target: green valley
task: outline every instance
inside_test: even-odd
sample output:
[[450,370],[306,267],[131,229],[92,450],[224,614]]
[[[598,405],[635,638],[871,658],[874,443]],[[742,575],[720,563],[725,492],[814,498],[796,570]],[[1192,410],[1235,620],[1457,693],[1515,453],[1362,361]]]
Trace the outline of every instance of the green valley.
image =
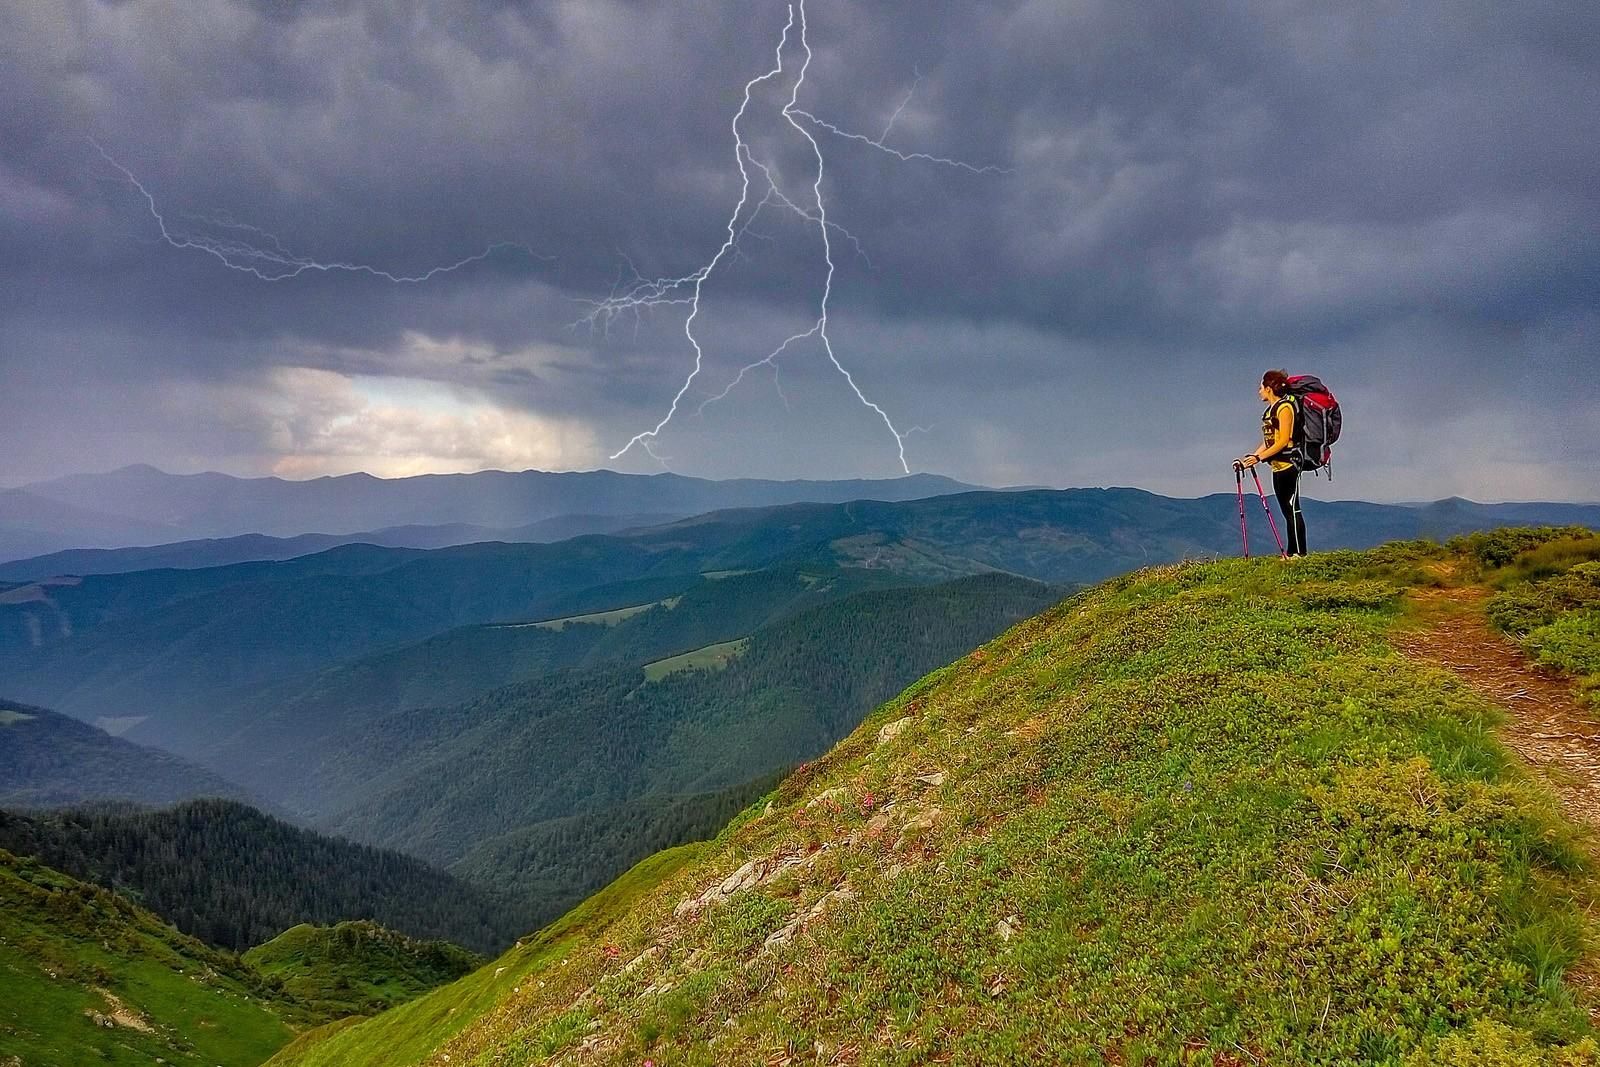
[[231,735],[207,754],[325,830],[455,868],[472,886],[402,857],[328,841],[236,806],[186,806],[159,812],[101,810],[0,818],[0,844],[38,854],[75,874],[127,890],[202,939],[242,950],[295,924],[371,917],[412,936],[443,937],[485,952],[552,917],[655,849],[713,835],[737,807],[747,783],[823,751],[875,704],[917,676],[1059,598],[1059,589],[994,573],[936,586],[910,586],[890,572],[801,561],[711,578],[695,573],[674,581],[679,592],[619,617],[545,627],[485,623],[233,696]]

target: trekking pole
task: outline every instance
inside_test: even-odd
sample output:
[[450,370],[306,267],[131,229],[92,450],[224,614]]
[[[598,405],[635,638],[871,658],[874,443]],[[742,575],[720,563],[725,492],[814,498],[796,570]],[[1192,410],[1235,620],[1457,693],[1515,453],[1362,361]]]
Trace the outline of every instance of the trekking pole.
[[1251,472],[1257,486],[1263,508],[1267,517],[1280,553],[1280,557],[1284,559],[1288,557],[1282,538],[1279,534],[1276,523],[1266,499],[1259,476],[1252,466]]
[[1235,462],[1234,467],[1236,478],[1236,493],[1243,548],[1243,558],[1250,559],[1248,540],[1246,513],[1242,483],[1242,466]]

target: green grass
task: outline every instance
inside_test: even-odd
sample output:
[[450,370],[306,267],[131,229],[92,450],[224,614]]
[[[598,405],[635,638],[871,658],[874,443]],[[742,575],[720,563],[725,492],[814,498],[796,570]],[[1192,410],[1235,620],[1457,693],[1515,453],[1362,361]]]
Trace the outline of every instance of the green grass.
[[415,940],[366,920],[325,927],[302,923],[242,955],[245,963],[321,1016],[335,1019],[351,1015],[370,1015],[402,1003],[475,970],[484,959],[449,942]]
[[[233,958],[183,936],[116,895],[76,881],[40,865],[0,851],[0,1065],[19,1061],[27,1067],[82,1067],[90,1063],[146,1067],[157,1062],[198,1067],[251,1067],[264,1061],[292,1037],[288,1020],[304,1020],[302,1008],[282,1000]],[[112,997],[149,1029],[97,1026],[92,1014],[113,1015]]]
[[[1493,736],[1499,712],[1448,674],[1408,661],[1391,646],[1406,583],[1426,580],[1440,550],[1415,544],[1368,553],[1330,552],[1290,566],[1262,559],[1157,568],[1089,590],[910,687],[822,759],[799,770],[688,861],[607,914],[594,914],[413,1005],[337,1034],[309,1054],[285,1052],[274,1067],[404,1067],[424,1061],[487,1067],[564,1062],[689,1065],[833,1062],[868,1064],[1515,1064],[1596,1062],[1587,1014],[1562,976],[1586,952],[1592,873],[1573,832]],[[698,912],[677,909],[754,860],[788,865]],[[500,965],[515,982],[484,978]]]
[[[1451,540],[1448,546],[1480,567],[1490,571],[1512,571],[1524,578],[1537,577],[1563,568],[1558,561],[1569,554],[1568,546],[1578,542],[1594,541],[1596,532],[1580,526],[1508,527],[1466,534]],[[1546,569],[1546,563],[1554,565],[1553,569]]]
[[695,843],[660,852],[639,863],[610,886],[473,974],[409,1003],[359,1024],[342,1021],[302,1035],[273,1061],[312,1067],[394,1067],[418,1063],[462,1030],[492,1012],[501,1002],[540,982],[539,974],[553,967],[573,944],[594,937],[622,918],[643,895],[700,858],[706,846]]
[[719,670],[726,668],[729,663],[743,653],[748,643],[746,638],[706,646],[686,653],[645,664],[643,668],[647,681],[656,682],[676,672],[696,669]]

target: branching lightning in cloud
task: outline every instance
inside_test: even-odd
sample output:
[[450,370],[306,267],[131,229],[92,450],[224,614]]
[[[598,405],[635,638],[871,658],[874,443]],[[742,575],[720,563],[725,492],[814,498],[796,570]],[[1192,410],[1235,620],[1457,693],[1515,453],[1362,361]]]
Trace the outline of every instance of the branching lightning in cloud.
[[293,253],[274,235],[265,230],[236,220],[226,213],[190,217],[217,229],[257,235],[266,244],[256,244],[239,237],[221,237],[210,234],[178,232],[170,227],[155,198],[128,168],[114,158],[98,143],[90,139],[91,143],[99,153],[142,197],[151,216],[156,222],[162,241],[174,248],[198,250],[214,257],[230,269],[250,274],[264,281],[284,281],[309,271],[363,273],[395,283],[415,284],[486,259],[501,249],[516,248],[536,258],[549,259],[554,257],[538,256],[524,245],[514,242],[494,242],[478,253],[415,275],[398,274],[362,263],[316,260]]
[[816,330],[829,359],[846,381],[859,400],[878,415],[895,438],[900,462],[904,473],[909,474],[910,470],[905,454],[905,435],[895,428],[888,414],[877,404],[866,397],[850,373],[838,360],[828,333],[828,306],[835,272],[822,189],[824,173],[824,158],[815,138],[796,121],[798,97],[812,59],[812,52],[807,38],[804,2],[800,1],[801,42],[805,57],[794,85],[789,103],[783,109],[783,117],[809,142],[815,156],[817,167],[813,191],[820,223],[819,230],[823,243],[826,274]]
[[[645,278],[627,261],[634,277],[627,284],[619,280],[605,299],[590,302],[590,312],[579,321],[607,331],[616,316],[664,307],[687,307],[683,331],[694,353],[694,366],[674,395],[665,415],[652,427],[637,434],[609,458],[618,459],[637,446],[666,466],[655,446],[705,367],[705,353],[695,332],[705,282],[726,260],[739,258],[743,238],[774,239],[752,227],[768,208],[787,211],[817,229],[823,252],[822,292],[811,327],[793,334],[761,358],[744,365],[724,388],[698,403],[695,414],[726,398],[757,368],[768,367],[786,408],[789,401],[778,382],[779,360],[793,345],[814,339],[860,403],[878,417],[895,440],[900,468],[910,474],[905,445],[908,435],[928,431],[919,425],[901,432],[883,407],[868,397],[838,357],[829,330],[829,305],[835,279],[834,238],[843,239],[874,270],[863,244],[856,235],[830,218],[822,190],[826,159],[813,129],[866,145],[907,162],[926,162],[960,169],[979,175],[1011,173],[1007,168],[891,148],[885,142],[923,80],[920,71],[877,137],[847,131],[798,106],[814,55],[809,42],[805,0],[795,0],[787,6],[787,20],[774,53],[774,66],[745,83],[742,100],[730,123],[741,192],[725,225],[725,236],[712,258],[696,270],[680,277]],[[91,139],[102,158],[141,196],[163,242],[174,248],[202,251],[227,267],[269,282],[284,281],[308,272],[342,272],[366,274],[393,283],[416,284],[487,259],[501,249],[515,248],[543,260],[523,244],[495,242],[476,254],[415,274],[398,274],[361,262],[321,261],[293,252],[275,235],[223,212],[183,216],[203,228],[183,229],[170,224],[151,191],[125,166]],[[741,129],[758,87],[787,73],[785,54],[795,36],[803,56],[794,72],[789,96],[778,114],[804,140],[816,165],[809,197],[800,202],[785,192],[772,166],[755,156]],[[765,185],[758,199],[752,197],[753,179]]]
[[[849,240],[860,255],[866,255],[858,238],[829,219],[822,188],[826,160],[815,136],[800,120],[846,139],[859,141],[908,162],[921,161],[960,168],[976,174],[1011,173],[1004,167],[978,165],[925,153],[904,153],[883,143],[922,80],[921,72],[890,118],[878,139],[846,131],[799,107],[799,96],[814,56],[809,43],[805,0],[788,5],[787,20],[775,52],[775,67],[746,82],[741,103],[730,124],[740,178],[740,194],[726,224],[726,237],[710,260],[693,273],[678,278],[637,278],[632,286],[594,303],[585,320],[591,325],[607,325],[616,315],[672,305],[689,306],[683,330],[694,352],[694,365],[674,396],[666,413],[654,426],[635,435],[609,458],[616,460],[638,445],[659,462],[652,446],[676,415],[684,398],[704,369],[705,353],[693,329],[699,314],[704,283],[730,253],[737,258],[740,239],[747,234],[760,237],[750,229],[762,209],[773,202],[815,225],[822,241],[825,270],[817,318],[809,329],[791,335],[764,357],[744,365],[723,389],[699,403],[696,414],[728,396],[755,368],[771,367],[776,387],[779,357],[795,343],[816,338],[834,369],[841,375],[860,403],[877,415],[894,438],[902,471],[911,473],[904,444],[912,432],[927,432],[922,426],[901,432],[881,405],[869,399],[837,356],[829,331],[828,311],[835,273],[832,238],[835,232]],[[751,105],[755,87],[785,74],[785,51],[796,28],[803,57],[780,115],[807,143],[817,164],[809,204],[801,205],[783,193],[770,167],[755,157],[739,128]],[[767,187],[746,218],[753,169],[759,172]]]
[[863,143],[906,162],[919,161],[931,162],[963,169],[975,174],[1012,174],[1015,170],[995,165],[978,165],[950,158],[919,152],[907,153],[884,144],[881,138],[873,138],[866,135],[845,130],[802,109],[792,108],[785,111],[786,116],[793,115],[803,118],[808,122],[841,138]]

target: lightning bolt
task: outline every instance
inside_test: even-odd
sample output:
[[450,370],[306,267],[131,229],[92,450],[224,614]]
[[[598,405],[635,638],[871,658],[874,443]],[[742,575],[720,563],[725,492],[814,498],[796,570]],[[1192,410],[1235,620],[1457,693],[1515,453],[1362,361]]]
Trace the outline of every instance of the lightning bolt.
[[992,165],[977,165],[956,159],[919,152],[908,153],[888,146],[881,139],[845,130],[803,109],[786,109],[785,114],[798,115],[814,125],[844,139],[861,142],[906,162],[925,161],[962,169],[975,174],[1015,174],[1014,169]]
[[909,104],[921,82],[923,77],[919,69],[914,68],[914,81],[888,120],[884,129],[877,139],[879,142],[886,141],[895,124]]
[[261,280],[272,282],[287,280],[309,271],[363,273],[395,283],[416,284],[486,259],[501,249],[516,248],[535,258],[550,260],[555,257],[539,256],[526,246],[515,242],[494,242],[478,253],[415,275],[396,274],[367,264],[335,261],[325,262],[294,254],[274,235],[260,228],[237,221],[225,213],[195,217],[219,229],[258,235],[266,241],[266,245],[253,244],[243,239],[177,232],[170,227],[154,196],[127,167],[111,156],[97,141],[89,142],[143,199],[150,215],[156,222],[162,241],[174,248],[199,250],[217,259],[230,269],[250,274]]
[[795,82],[789,102],[782,111],[784,118],[809,142],[816,160],[817,167],[813,190],[819,219],[826,266],[826,275],[816,330],[830,361],[844,378],[860,402],[878,414],[895,439],[900,462],[904,473],[909,475],[910,469],[905,454],[905,435],[898,431],[883,408],[866,397],[850,373],[838,360],[828,333],[828,305],[831,294],[835,270],[827,225],[826,210],[821,188],[824,175],[824,156],[814,137],[797,122],[799,92],[805,80],[813,55],[807,38],[804,0],[800,0],[801,44],[804,50],[805,58]]
[[[787,19],[775,51],[773,68],[749,80],[731,124],[741,191],[725,226],[726,237],[710,260],[692,273],[674,278],[636,279],[632,287],[591,303],[591,312],[584,318],[592,327],[621,314],[672,305],[688,306],[683,331],[694,353],[694,364],[657,424],[635,435],[609,458],[616,460],[637,446],[661,463],[652,446],[678,413],[681,402],[703,370],[706,356],[693,328],[700,313],[704,283],[731,252],[736,259],[742,236],[766,236],[750,230],[763,208],[774,202],[816,226],[822,241],[825,272],[817,317],[809,329],[793,334],[760,359],[744,365],[721,391],[709,396],[695,409],[698,416],[710,405],[726,398],[751,372],[762,366],[771,367],[777,387],[778,359],[795,343],[816,338],[832,366],[843,378],[859,402],[878,417],[895,440],[898,459],[904,473],[911,473],[904,445],[909,434],[928,431],[920,426],[901,432],[883,407],[867,396],[837,356],[829,330],[829,305],[836,271],[831,235],[841,233],[864,258],[866,254],[856,236],[829,219],[822,188],[826,160],[815,136],[800,120],[842,138],[861,142],[907,162],[927,162],[958,168],[980,175],[1012,173],[1008,168],[976,164],[920,152],[902,152],[883,143],[922,80],[921,71],[877,139],[842,129],[799,107],[799,96],[814,56],[809,41],[805,0],[787,5]],[[783,193],[769,167],[754,156],[739,129],[750,107],[754,88],[785,73],[784,53],[798,24],[798,41],[804,55],[781,116],[808,143],[817,166],[811,188],[811,204],[801,205]],[[741,221],[750,202],[751,170],[759,171],[766,188],[748,217]],[[788,398],[777,388],[787,408]]]
[[[749,198],[750,174],[745,163],[750,156],[739,130],[740,121],[748,110],[755,87],[781,74],[783,70],[783,52],[794,24],[794,7],[790,4],[786,24],[775,52],[775,68],[748,81],[744,87],[742,100],[730,124],[736,145],[735,156],[741,179],[739,198],[726,225],[727,236],[709,262],[688,276],[641,283],[622,296],[614,296],[598,304],[592,316],[604,316],[607,320],[618,312],[668,304],[689,304],[691,309],[685,321],[684,332],[694,352],[694,366],[673,398],[668,411],[652,429],[637,434],[610,458],[616,460],[637,445],[661,462],[650,446],[676,414],[680,402],[702,370],[705,355],[692,327],[700,311],[700,298],[705,280],[739,240],[739,219]],[[693,291],[689,297],[675,297],[670,294],[687,287]]]

